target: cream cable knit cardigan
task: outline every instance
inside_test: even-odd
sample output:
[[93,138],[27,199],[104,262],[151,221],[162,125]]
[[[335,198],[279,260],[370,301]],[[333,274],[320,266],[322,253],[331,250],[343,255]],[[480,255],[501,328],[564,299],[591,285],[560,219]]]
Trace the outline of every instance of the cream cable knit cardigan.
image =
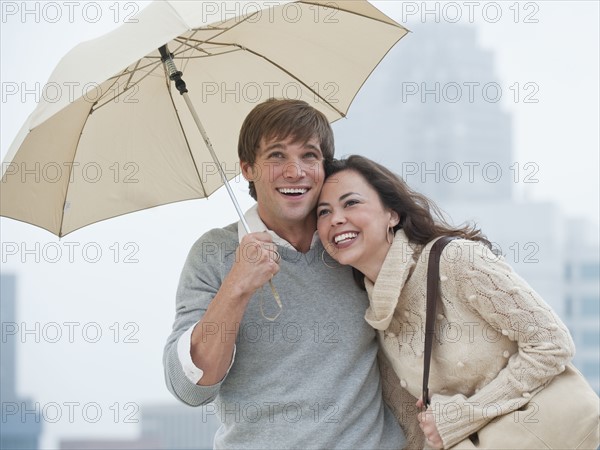
[[[433,343],[429,384],[431,403],[439,433],[446,448],[459,442],[497,416],[521,407],[557,374],[561,373],[574,354],[574,343],[565,325],[535,291],[501,259],[480,243],[459,239],[447,245],[442,254],[440,265],[441,302],[437,306],[436,336]],[[391,370],[384,370],[384,396],[402,423],[410,446],[422,445],[423,437],[417,424],[415,402],[421,396],[426,302],[427,261],[433,241],[424,247],[409,242],[403,230],[398,230],[375,284],[365,279],[370,302],[365,318],[378,332],[383,351],[401,384],[393,386]]]

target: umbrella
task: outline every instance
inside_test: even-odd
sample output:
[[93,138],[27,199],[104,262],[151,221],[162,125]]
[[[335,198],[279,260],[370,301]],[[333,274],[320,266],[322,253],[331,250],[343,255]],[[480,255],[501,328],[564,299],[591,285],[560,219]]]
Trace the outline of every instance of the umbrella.
[[[228,182],[239,173],[236,138],[243,119],[255,105],[271,97],[298,98],[307,101],[333,121],[345,115],[357,91],[390,48],[408,31],[364,0],[336,2],[313,1],[237,2],[236,15],[232,14],[232,2],[184,1],[154,1],[134,19],[102,37],[78,45],[61,60],[45,87],[45,94],[14,140],[3,163],[0,190],[0,215],[41,227],[60,237],[87,225],[116,216],[174,202],[207,197],[225,183],[242,217]],[[61,88],[62,96],[50,95]]]

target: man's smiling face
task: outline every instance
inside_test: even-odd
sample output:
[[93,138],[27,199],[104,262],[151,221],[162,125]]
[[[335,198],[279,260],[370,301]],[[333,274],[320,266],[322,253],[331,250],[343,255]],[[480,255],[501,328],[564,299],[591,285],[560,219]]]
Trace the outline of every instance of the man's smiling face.
[[288,226],[304,221],[310,216],[315,217],[315,208],[324,180],[323,157],[318,139],[314,137],[305,142],[295,142],[291,136],[284,139],[261,140],[255,163],[242,163],[242,173],[247,180],[253,181],[256,188],[259,214],[264,223],[271,229]]

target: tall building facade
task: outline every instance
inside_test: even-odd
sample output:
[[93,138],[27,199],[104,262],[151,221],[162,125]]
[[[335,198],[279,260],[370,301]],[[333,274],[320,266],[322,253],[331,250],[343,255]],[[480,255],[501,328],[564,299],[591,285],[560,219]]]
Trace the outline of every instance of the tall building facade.
[[447,215],[446,219],[457,225],[467,222],[475,222],[515,268],[560,315],[563,307],[564,220],[556,204],[515,201],[515,186],[525,187],[537,181],[537,165],[533,162],[516,161],[512,143],[513,135],[511,118],[502,105],[502,98],[514,95],[512,88],[499,80],[494,65],[494,54],[478,45],[475,26],[441,23],[407,24],[412,31],[401,44],[394,48],[366,84],[351,110],[352,128],[342,122],[334,125],[336,132],[336,150],[338,154],[360,153],[379,161],[404,178],[412,188],[434,200]]
[[17,369],[16,342],[17,336],[14,331],[18,325],[16,318],[16,276],[9,274],[0,274],[0,321],[2,329],[2,337],[0,345],[0,395],[2,414],[0,429],[0,449],[30,450],[39,448],[39,440],[42,429],[42,419],[39,408],[35,408],[31,400],[27,398],[19,397],[16,390],[16,373]]
[[596,392],[600,394],[600,248],[597,229],[590,223],[582,220],[570,220],[568,226],[568,235],[564,265],[565,299],[565,316],[576,345],[576,354],[574,362],[586,377]]
[[475,27],[456,24],[407,24],[412,32],[386,57],[365,85],[349,112],[352,121],[340,121],[334,125],[336,133],[336,155],[359,153],[376,159],[404,177],[410,186],[438,201],[493,201],[510,200],[512,193],[512,128],[510,115],[503,110],[501,99],[510,94],[510,88],[503,85],[495,74],[493,54],[477,45]]
[[141,436],[145,439],[151,439],[161,443],[163,449],[200,450],[208,450],[213,448],[213,437],[220,425],[214,404],[203,407],[194,408],[178,403],[173,404],[145,405],[141,406]]
[[139,438],[134,440],[112,439],[63,439],[60,443],[60,450],[96,450],[100,449],[113,450],[140,450],[144,449],[161,450],[209,450],[213,448],[214,436],[220,425],[216,407],[212,405],[194,408],[174,401],[167,403],[141,406],[141,413]]
[[[514,155],[512,121],[503,104],[512,102],[524,87],[499,80],[494,64],[494,54],[480,47],[474,25],[432,23],[407,23],[412,31],[388,56],[367,82],[349,111],[352,120],[334,123],[337,157],[357,153],[375,159],[403,177],[412,188],[428,196],[447,214],[446,219],[457,226],[468,221],[480,227],[509,264],[529,283],[569,326],[578,348],[575,362],[597,391],[599,375],[598,350],[599,341],[598,247],[582,241],[582,232],[572,231],[573,227],[555,203],[517,200],[517,188],[526,193],[529,184],[538,182],[539,168],[535,161],[518,161]],[[597,225],[592,229],[598,234]]]

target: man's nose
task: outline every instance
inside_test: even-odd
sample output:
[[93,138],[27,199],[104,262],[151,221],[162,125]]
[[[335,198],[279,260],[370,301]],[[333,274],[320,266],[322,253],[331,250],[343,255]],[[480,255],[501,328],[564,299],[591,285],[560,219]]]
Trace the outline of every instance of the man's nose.
[[306,174],[304,169],[299,162],[293,161],[294,162],[289,162],[284,166],[283,173],[284,178],[292,180],[295,179],[299,179],[303,178]]

